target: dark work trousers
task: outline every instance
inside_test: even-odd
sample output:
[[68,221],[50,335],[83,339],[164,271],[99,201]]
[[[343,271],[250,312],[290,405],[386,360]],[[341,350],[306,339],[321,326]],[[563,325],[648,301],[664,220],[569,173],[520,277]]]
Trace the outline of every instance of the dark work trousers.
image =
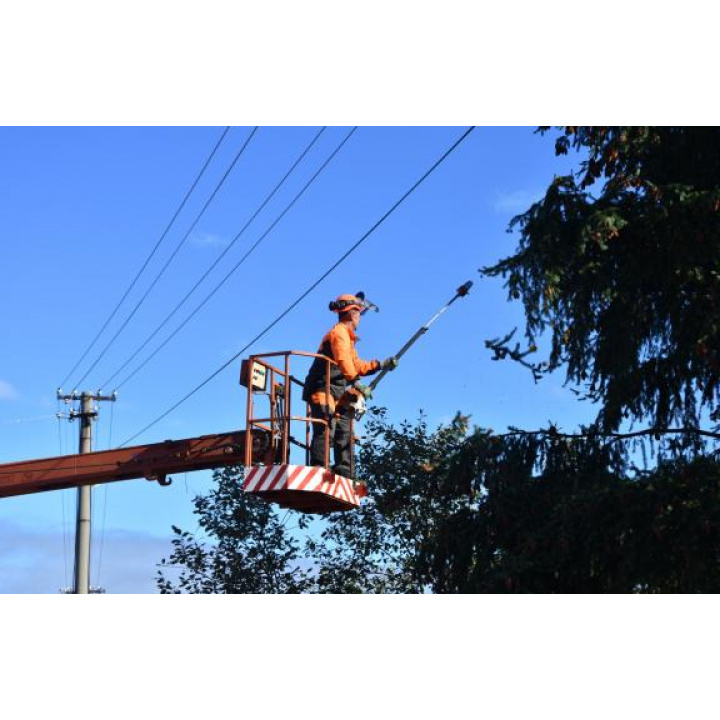
[[[334,452],[335,465],[332,469],[337,474],[347,478],[352,478],[353,464],[351,454],[351,419],[347,408],[343,407],[337,409],[335,415],[330,417],[330,446]],[[313,423],[313,435],[311,443],[311,466],[325,466],[325,436],[328,429],[325,425],[318,423]],[[327,405],[311,404],[311,416],[315,419],[328,419],[329,412]]]

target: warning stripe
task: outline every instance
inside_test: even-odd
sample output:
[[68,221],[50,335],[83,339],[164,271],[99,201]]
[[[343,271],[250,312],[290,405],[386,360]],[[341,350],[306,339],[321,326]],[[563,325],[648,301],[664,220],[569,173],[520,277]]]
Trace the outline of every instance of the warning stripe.
[[[298,490],[300,489],[300,486],[309,472],[311,472],[311,468],[304,466],[298,466],[293,473],[292,481],[288,481],[287,489]],[[299,470],[299,472],[295,471]]]
[[353,482],[346,478],[342,478],[344,486],[347,493],[348,499],[353,505],[359,506],[359,499],[356,495]]
[[246,491],[252,478],[253,474],[252,470],[249,472],[246,471],[243,482],[243,490]]
[[344,489],[342,485],[342,477],[335,475],[335,482],[333,487],[331,491],[334,497],[341,499],[345,499]]
[[335,482],[334,497],[341,499],[348,502],[349,500],[343,480],[340,476],[335,476]]
[[321,467],[310,467],[302,465],[272,465],[270,466],[255,466],[245,468],[245,479],[243,483],[243,490],[247,492],[256,492],[260,493],[273,491],[294,490],[309,492],[318,492],[355,506],[359,506],[359,499],[355,491],[353,482],[344,476],[335,475]]
[[320,483],[318,489],[324,493],[332,496],[332,494],[334,487],[334,481],[336,476],[330,471],[323,469],[319,476]]
[[318,491],[322,491],[322,487],[325,482],[324,478],[325,472],[326,472],[324,468],[318,468],[313,474],[313,479],[308,485],[306,489],[313,492]]
[[252,492],[257,491],[258,487],[262,484],[269,474],[274,470],[274,466],[268,466],[263,469],[263,472],[260,473],[255,477],[253,482],[249,485],[248,490]]
[[337,497],[337,492],[338,486],[336,480],[337,476],[333,475],[331,481],[325,481],[323,489],[325,493],[333,497]]
[[323,470],[323,471],[319,476],[319,483],[316,489],[319,491],[329,495],[332,495],[333,486],[332,479],[334,476],[327,471]]
[[244,485],[244,490],[249,491],[254,484],[255,480],[258,476],[259,468],[252,468],[248,473],[245,480]]
[[355,491],[355,487],[353,482],[349,481],[347,481],[348,488],[350,493],[351,493],[351,499],[354,505],[359,505],[359,499],[356,494]]
[[261,485],[258,490],[262,492],[268,491],[278,476],[281,480],[286,470],[286,466],[276,466]]
[[357,504],[357,498],[355,497],[354,488],[352,484],[348,479],[344,479],[344,484],[347,494],[349,502],[353,504]]
[[267,476],[273,470],[269,467],[266,466],[256,474],[251,487],[251,491],[257,491],[262,483]]
[[287,478],[287,474],[288,466],[282,466],[282,469],[272,477],[265,483],[266,487],[262,489],[265,490],[270,491],[277,489],[283,489],[285,482]]
[[[306,478],[298,485],[298,490],[313,490],[317,487],[318,483],[318,476],[322,479],[322,475],[318,473],[318,469],[321,473],[325,470],[322,468],[313,468],[308,474]],[[307,487],[311,484],[312,482],[312,487]]]
[[246,471],[243,484],[243,490],[247,490],[255,475],[255,468],[247,468]]
[[[305,468],[302,466],[295,466],[285,477],[285,485],[284,489],[288,489],[292,488],[294,482],[298,476],[302,473]],[[292,466],[288,466],[289,471]]]

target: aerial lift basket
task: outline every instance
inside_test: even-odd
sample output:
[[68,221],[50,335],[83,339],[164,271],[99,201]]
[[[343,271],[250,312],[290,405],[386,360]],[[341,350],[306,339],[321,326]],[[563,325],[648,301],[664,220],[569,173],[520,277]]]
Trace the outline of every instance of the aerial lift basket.
[[[291,358],[323,359],[326,363],[326,391],[330,391],[330,369],[334,362],[323,355],[298,351],[284,351],[252,356],[242,363],[240,383],[247,388],[246,448],[252,448],[252,433],[262,432],[269,434],[270,442],[267,453],[261,462],[253,464],[251,453],[246,451],[243,490],[282,507],[308,513],[322,514],[358,508],[361,495],[352,480],[333,473],[330,467],[330,432],[325,432],[324,467],[310,467],[311,425],[316,424],[328,425],[328,420],[312,418],[309,404],[302,402],[304,415],[293,415],[293,389],[302,395],[303,382],[291,374]],[[294,447],[304,450],[304,465],[290,460],[290,450]],[[295,428],[302,429],[301,440],[292,434]],[[350,436],[354,441],[352,424]],[[355,450],[351,444],[351,457]],[[262,403],[262,410],[255,408]]]

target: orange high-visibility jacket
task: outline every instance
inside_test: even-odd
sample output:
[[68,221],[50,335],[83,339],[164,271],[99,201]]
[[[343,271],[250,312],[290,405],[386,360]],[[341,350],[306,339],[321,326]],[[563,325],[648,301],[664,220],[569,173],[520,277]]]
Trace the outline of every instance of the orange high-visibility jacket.
[[331,366],[330,377],[330,397],[326,393],[326,383],[325,379],[326,363],[320,359],[315,360],[305,381],[304,398],[315,404],[328,405],[330,412],[334,412],[337,400],[346,392],[348,385],[360,377],[376,373],[380,368],[380,360],[367,361],[360,359],[355,348],[357,336],[351,326],[339,322],[324,336],[318,353],[333,359],[337,365]]

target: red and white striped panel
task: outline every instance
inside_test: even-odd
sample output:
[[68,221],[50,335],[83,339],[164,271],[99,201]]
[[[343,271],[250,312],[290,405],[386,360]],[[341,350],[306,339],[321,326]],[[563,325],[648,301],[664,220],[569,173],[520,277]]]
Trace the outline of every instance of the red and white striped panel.
[[285,465],[246,467],[243,488],[244,492],[257,493],[287,490],[314,492],[320,492],[348,503],[359,506],[359,499],[350,480],[319,467],[311,467],[285,464]]

